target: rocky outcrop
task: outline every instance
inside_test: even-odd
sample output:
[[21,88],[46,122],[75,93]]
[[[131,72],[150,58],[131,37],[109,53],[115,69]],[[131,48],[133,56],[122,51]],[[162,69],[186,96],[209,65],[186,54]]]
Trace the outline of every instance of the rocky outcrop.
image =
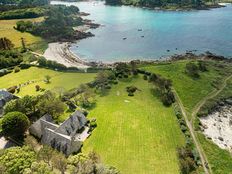
[[215,108],[213,112],[206,117],[201,117],[200,119],[201,125],[201,129],[203,133],[207,138],[211,140],[221,148],[224,149],[230,149],[232,146],[232,99],[228,99],[223,101]]

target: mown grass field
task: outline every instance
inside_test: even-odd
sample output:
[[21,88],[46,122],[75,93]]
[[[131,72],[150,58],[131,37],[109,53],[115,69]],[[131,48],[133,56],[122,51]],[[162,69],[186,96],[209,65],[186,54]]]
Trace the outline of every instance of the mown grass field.
[[[15,46],[15,48],[21,47],[21,38],[24,38],[25,40],[26,46],[37,42],[41,42],[43,40],[39,37],[37,37],[25,32],[23,33],[18,31],[13,28],[16,24],[17,21],[22,20],[20,19],[18,20],[0,20],[0,39],[1,37],[5,37],[9,39],[10,39]],[[42,16],[41,18],[29,19],[21,19],[25,21],[28,20],[35,22],[39,22],[43,20]]]
[[187,75],[186,76],[185,69],[186,63],[190,61],[176,61],[178,62],[173,62],[170,64],[161,64],[146,66],[142,68],[150,72],[153,72],[161,75],[167,78],[172,80],[173,84],[174,87],[180,97],[187,112],[190,113],[199,101],[204,98],[208,94],[215,89],[212,84],[215,80],[220,83],[221,80],[227,76],[227,74],[223,74],[224,68],[219,68],[215,67],[216,62],[208,62],[208,70],[209,71],[200,73],[200,78],[198,79],[194,79]]
[[[128,82],[120,82],[112,88],[107,96],[101,97],[98,98],[96,107],[90,111],[89,118],[93,117],[97,119],[98,127],[93,132],[89,139],[84,144],[83,151],[87,152],[93,150],[100,154],[103,161],[108,164],[116,167],[124,174],[164,174],[178,174],[179,172],[178,160],[176,152],[176,147],[184,145],[184,137],[180,130],[179,126],[172,107],[167,108],[155,97],[151,93],[151,85],[140,77]],[[126,87],[132,85],[134,85],[141,90],[136,92],[134,97],[127,96]]]
[[[32,83],[21,88],[19,93],[15,95],[23,96],[28,95],[35,95],[40,94],[40,92],[36,92],[35,87],[37,85],[47,90],[52,90],[56,88],[63,88],[66,90],[68,90],[79,86],[80,84],[89,82],[93,80],[96,74],[94,73],[79,73],[61,72],[55,71],[48,69],[33,67],[30,68],[25,70],[21,70],[20,72],[16,73],[13,72],[0,78],[0,89],[3,88],[9,88],[9,87],[25,83],[29,81],[35,81],[35,83]],[[45,74],[51,76],[51,82],[47,85],[44,81]]]

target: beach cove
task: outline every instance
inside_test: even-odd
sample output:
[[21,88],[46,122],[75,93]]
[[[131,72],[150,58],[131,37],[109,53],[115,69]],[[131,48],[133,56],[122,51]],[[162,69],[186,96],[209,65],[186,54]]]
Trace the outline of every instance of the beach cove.
[[70,3],[64,2],[52,1],[51,4],[58,4],[75,5],[79,7],[82,12],[90,13],[90,15],[84,18],[93,20],[93,22],[101,24],[102,26],[96,29],[90,29],[89,31],[95,35],[95,37],[91,37],[77,42],[70,47],[72,52],[83,59],[89,61],[100,61],[105,62],[126,61],[134,59],[156,60],[162,57],[168,57],[174,54],[180,54],[184,53],[188,50],[194,50],[195,53],[203,53],[207,51],[228,57],[232,56],[232,20],[232,5],[227,5],[227,7],[208,10],[192,11],[160,11],[124,6],[119,7],[105,6],[103,2],[96,1],[86,2],[74,2]]

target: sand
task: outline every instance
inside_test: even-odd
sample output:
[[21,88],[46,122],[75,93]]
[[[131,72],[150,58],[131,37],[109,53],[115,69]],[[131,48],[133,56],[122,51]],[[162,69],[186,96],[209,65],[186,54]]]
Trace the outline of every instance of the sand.
[[87,63],[76,55],[71,52],[69,48],[70,48],[70,43],[66,42],[61,42],[63,43],[54,42],[56,43],[49,43],[49,44],[47,49],[43,55],[47,60],[50,60],[55,61],[64,65],[68,67],[77,67],[83,69],[88,68]]

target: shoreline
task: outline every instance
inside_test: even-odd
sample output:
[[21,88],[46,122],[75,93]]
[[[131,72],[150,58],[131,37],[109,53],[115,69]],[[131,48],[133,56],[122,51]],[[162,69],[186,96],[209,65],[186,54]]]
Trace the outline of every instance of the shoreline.
[[46,50],[43,55],[47,60],[55,61],[68,67],[76,67],[80,69],[86,69],[90,67],[109,67],[116,64],[120,62],[128,63],[132,61],[138,61],[146,63],[168,62],[190,59],[201,60],[211,60],[232,61],[232,59],[223,56],[217,55],[207,51],[203,53],[196,54],[192,51],[186,50],[186,52],[181,54],[175,54],[165,57],[159,57],[161,58],[143,60],[139,59],[135,59],[120,61],[111,61],[107,62],[97,61],[88,61],[83,59],[79,56],[72,52],[70,49],[72,42],[54,42],[48,44],[48,48]]
[[76,67],[81,69],[85,69],[89,67],[89,63],[83,60],[79,57],[76,55],[70,50],[71,42],[54,42],[48,44],[48,48],[46,50],[43,55],[47,60],[55,61],[66,66],[67,67]]

